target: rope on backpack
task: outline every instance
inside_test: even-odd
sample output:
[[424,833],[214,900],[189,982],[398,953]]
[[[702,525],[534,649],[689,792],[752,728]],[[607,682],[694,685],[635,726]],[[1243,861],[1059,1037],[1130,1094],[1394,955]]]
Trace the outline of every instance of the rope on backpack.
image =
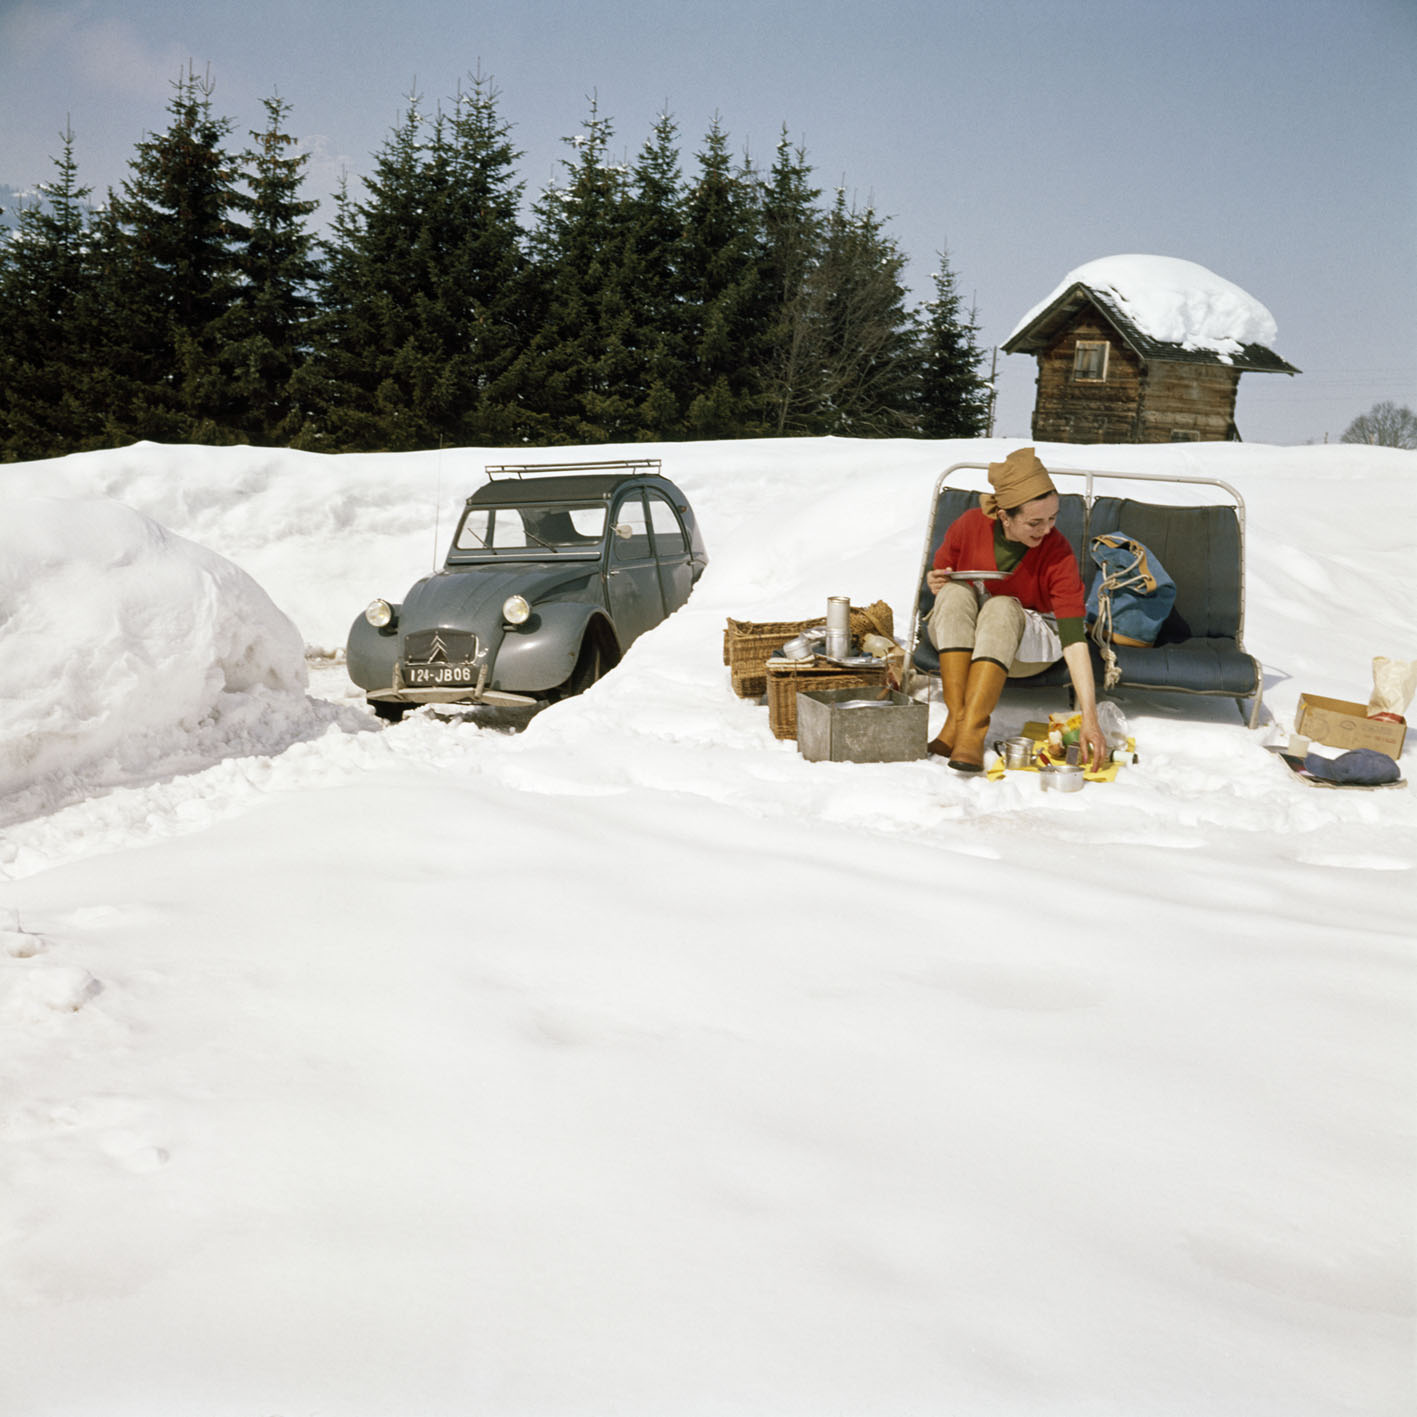
[[1145,575],[1136,575],[1144,559],[1144,554],[1139,548],[1130,564],[1115,571],[1101,564],[1101,579],[1097,587],[1098,595],[1097,615],[1090,633],[1099,647],[1104,663],[1104,689],[1114,688],[1120,682],[1121,670],[1112,644],[1113,624],[1112,594],[1115,589],[1122,589],[1145,580]]

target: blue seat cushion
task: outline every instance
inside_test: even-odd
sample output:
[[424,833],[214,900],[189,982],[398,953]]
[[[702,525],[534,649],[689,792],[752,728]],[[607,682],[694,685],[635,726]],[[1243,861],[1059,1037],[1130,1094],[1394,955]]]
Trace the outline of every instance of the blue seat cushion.
[[[1248,698],[1260,691],[1261,671],[1258,662],[1229,638],[1193,638],[1152,648],[1114,647],[1122,677],[1118,687],[1180,691]],[[1013,684],[1030,687],[1067,686],[1071,681],[1065,664],[1061,659],[1034,676],[1009,681]],[[938,656],[926,637],[917,647],[914,658],[916,668],[925,673],[938,673]],[[1089,642],[1096,684],[1102,688],[1105,665],[1098,647]]]

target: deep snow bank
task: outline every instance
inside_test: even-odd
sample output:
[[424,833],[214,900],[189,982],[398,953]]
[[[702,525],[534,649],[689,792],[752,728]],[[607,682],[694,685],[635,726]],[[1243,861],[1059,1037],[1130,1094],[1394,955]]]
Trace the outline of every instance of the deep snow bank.
[[8,802],[0,817],[72,796],[76,781],[97,787],[214,752],[238,752],[275,713],[305,713],[306,670],[301,635],[251,577],[230,562],[115,501],[47,499],[6,500],[0,520],[0,797]]

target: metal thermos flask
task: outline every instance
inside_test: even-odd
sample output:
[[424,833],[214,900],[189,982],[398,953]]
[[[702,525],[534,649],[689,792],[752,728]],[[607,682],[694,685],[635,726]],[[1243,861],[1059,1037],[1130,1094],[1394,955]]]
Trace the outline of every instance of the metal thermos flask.
[[849,655],[851,646],[850,617],[850,598],[841,596],[828,597],[827,608],[827,634],[825,652],[828,657],[843,658]]

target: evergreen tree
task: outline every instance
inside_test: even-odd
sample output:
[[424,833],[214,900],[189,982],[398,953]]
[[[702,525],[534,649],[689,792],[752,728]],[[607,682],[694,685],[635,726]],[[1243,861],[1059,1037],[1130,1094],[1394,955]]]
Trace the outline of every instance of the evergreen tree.
[[120,196],[109,195],[112,219],[103,229],[112,248],[105,253],[104,272],[107,288],[99,305],[106,315],[106,360],[114,384],[113,431],[122,437],[192,442],[226,441],[237,410],[220,361],[224,319],[237,300],[238,275],[236,249],[247,233],[236,219],[235,164],[223,146],[233,124],[212,114],[210,78],[200,79],[190,70],[175,83],[168,130],[141,141]]
[[72,129],[62,132],[62,156],[55,160],[57,179],[41,185],[39,202],[19,208],[17,232],[0,249],[0,457],[6,460],[54,457],[80,445],[97,427],[86,398],[85,375],[92,362],[91,333],[80,325],[80,304],[89,274],[86,203],[92,189],[79,184]]
[[988,435],[990,386],[980,373],[983,355],[976,342],[978,327],[975,311],[965,314],[946,250],[939,252],[940,267],[933,273],[934,298],[926,303],[926,316],[920,341],[919,434],[932,438],[974,438]]
[[810,184],[811,171],[803,148],[792,146],[785,126],[780,136],[774,163],[761,195],[760,324],[765,333],[761,370],[769,429],[777,435],[807,431],[806,413],[813,401],[820,375],[822,327],[818,284],[811,278],[822,257],[825,221],[816,204],[821,191]]
[[347,174],[342,175],[333,197],[334,213],[329,236],[320,240],[316,289],[316,312],[309,326],[310,348],[305,360],[293,371],[291,386],[294,404],[301,409],[304,417],[291,445],[304,450],[332,452],[361,447],[357,436],[350,436],[345,420],[359,409],[361,402],[358,374],[362,366],[357,335],[363,332],[356,313],[362,306],[361,261],[358,246],[362,228],[356,206],[349,194]]
[[825,211],[804,151],[783,130],[768,175],[735,164],[716,118],[687,183],[681,173],[677,124],[662,112],[631,167],[611,161],[612,126],[595,104],[558,181],[536,203],[531,234],[518,224],[523,188],[495,92],[481,76],[429,120],[411,94],[356,201],[342,181],[327,238],[317,243],[305,224],[317,205],[300,196],[306,162],[286,128],[290,105],[274,97],[238,168],[224,149],[232,124],[211,111],[212,84],[189,70],[174,83],[167,131],[141,141],[120,192],[86,216],[68,133],[57,177],[0,251],[0,457],[34,456],[143,438],[177,441],[248,440],[330,450],[806,434],[974,436],[986,430],[988,397],[973,312],[964,315],[946,258],[922,312],[906,310],[902,254],[875,210],[850,208],[842,191]]
[[823,250],[807,281],[810,320],[814,322],[810,367],[803,373],[800,421],[803,431],[848,436],[888,436],[912,431],[916,373],[916,322],[905,306],[906,293],[901,280],[905,259],[873,210],[848,208],[844,191],[839,189],[827,219]]
[[326,243],[321,314],[314,326],[315,362],[298,386],[318,405],[317,424],[302,435],[302,447],[331,446],[337,450],[412,449],[424,444],[427,431],[419,423],[408,392],[396,376],[396,363],[414,336],[414,314],[423,287],[417,254],[419,233],[428,204],[424,181],[422,120],[416,93],[375,158],[375,175],[364,180],[370,199],[363,203],[352,200],[344,183],[338,192],[332,238]]
[[630,260],[639,295],[634,304],[635,398],[637,402],[641,438],[658,442],[685,437],[685,418],[691,395],[686,357],[685,324],[689,298],[684,282],[685,240],[682,184],[675,122],[667,112],[660,115],[633,168],[628,204]]
[[567,185],[548,188],[537,203],[533,245],[543,312],[524,367],[540,422],[536,435],[543,441],[590,443],[635,439],[640,427],[635,381],[634,310],[638,295],[625,169],[609,163],[608,145],[613,129],[594,102],[583,132],[568,140],[577,156],[565,162]]
[[517,216],[525,187],[513,174],[520,153],[510,142],[510,126],[500,118],[496,88],[479,73],[473,76],[471,93],[458,92],[452,125],[453,152],[449,203],[450,251],[443,278],[443,303],[449,311],[447,358],[454,371],[452,415],[442,427],[450,442],[500,444],[520,441],[529,430],[520,409],[526,395],[520,358],[529,342],[536,310],[524,236]]
[[302,446],[417,448],[448,442],[512,441],[524,435],[522,351],[532,298],[516,214],[521,188],[510,175],[516,158],[489,84],[478,77],[471,94],[459,93],[451,119],[440,111],[426,124],[415,97],[378,156],[367,202],[355,203],[342,186],[326,255],[321,314],[315,326],[316,359],[300,383],[320,413],[302,437]]
[[763,330],[757,318],[760,309],[757,208],[751,171],[733,171],[726,134],[716,119],[698,156],[699,172],[685,199],[685,287],[688,296],[686,354],[693,394],[687,417],[694,438],[747,437],[764,429],[761,368]]
[[313,288],[319,273],[314,240],[304,222],[319,205],[299,196],[308,154],[294,152],[296,141],[283,127],[291,105],[275,96],[263,100],[267,118],[266,128],[249,132],[256,145],[243,153],[249,192],[235,196],[235,204],[250,222],[237,262],[240,281],[234,304],[222,320],[223,359],[235,396],[234,419],[243,437],[262,445],[289,443],[298,433],[302,415],[296,404],[291,382],[306,353],[307,330],[315,310]]

